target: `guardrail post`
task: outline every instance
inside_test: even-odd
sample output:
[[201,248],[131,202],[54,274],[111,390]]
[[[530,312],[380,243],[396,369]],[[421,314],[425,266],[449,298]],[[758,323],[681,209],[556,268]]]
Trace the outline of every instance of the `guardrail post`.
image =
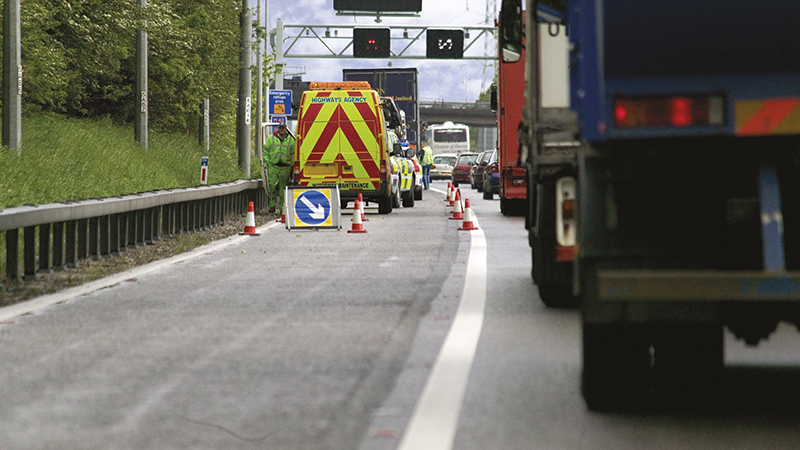
[[120,227],[121,221],[120,214],[115,214],[110,217],[109,232],[110,230],[109,239],[109,254],[113,256],[118,256],[120,253],[120,243],[121,239],[120,232]]
[[66,269],[64,262],[64,222],[58,222],[53,225],[53,259],[52,263],[55,270],[62,270]]
[[157,241],[161,239],[161,215],[164,207],[152,207],[151,235],[151,239],[153,242]]
[[165,228],[164,232],[171,238],[175,233],[176,221],[176,205],[170,204],[165,206],[165,216],[163,221]]
[[82,219],[77,221],[78,238],[77,245],[77,259],[79,260],[88,259],[88,219]]
[[127,233],[126,249],[134,249],[138,247],[137,242],[137,236],[138,234],[137,229],[139,221],[138,219],[139,211],[134,211],[126,213]]
[[146,245],[145,238],[146,210],[139,210],[136,212],[137,230],[136,237],[136,241],[137,246],[142,246]]
[[144,244],[150,245],[154,244],[153,235],[153,218],[154,214],[153,212],[153,208],[148,208],[143,211],[143,240]]
[[18,229],[6,230],[5,237],[6,235],[6,277],[8,284],[18,283],[19,279],[18,274],[19,256]]
[[99,218],[99,258],[106,258],[110,257],[110,215],[104,215]]
[[53,271],[50,264],[50,252],[51,224],[48,223],[39,225],[39,268],[38,272],[43,274],[48,273],[52,273]]
[[187,202],[181,202],[180,206],[179,215],[178,229],[178,233],[181,234],[188,230],[188,225],[187,221],[188,213],[188,206]]
[[36,278],[36,253],[35,249],[36,245],[36,226],[24,227],[24,245],[23,249],[24,257],[24,273],[23,280],[32,280]]
[[198,220],[198,224],[197,230],[204,231],[208,229],[207,224],[207,205],[206,200],[197,200]]
[[76,221],[73,220],[66,222],[66,264],[68,268],[75,268],[79,267],[76,256]]
[[88,248],[89,256],[93,259],[100,259],[99,250],[99,217],[93,217],[89,219],[88,226],[89,227],[88,232],[89,244]]

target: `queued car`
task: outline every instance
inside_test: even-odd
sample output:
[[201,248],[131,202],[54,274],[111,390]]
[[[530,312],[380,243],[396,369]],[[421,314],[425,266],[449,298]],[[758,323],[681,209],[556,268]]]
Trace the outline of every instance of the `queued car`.
[[479,154],[478,158],[476,160],[476,164],[471,167],[470,174],[470,181],[471,187],[479,192],[483,192],[483,171],[491,156],[493,150],[488,150]]
[[452,171],[451,181],[454,187],[458,187],[460,183],[470,183],[470,171],[473,165],[474,165],[479,154],[472,152],[463,152],[458,155],[457,159]]
[[493,150],[491,153],[490,158],[483,170],[483,198],[487,200],[493,199],[493,194],[499,193],[499,166],[497,158],[497,150]]
[[443,153],[442,154],[434,155],[433,160],[433,164],[431,165],[429,174],[431,180],[440,179],[450,179],[452,175],[452,170],[457,158],[457,154]]

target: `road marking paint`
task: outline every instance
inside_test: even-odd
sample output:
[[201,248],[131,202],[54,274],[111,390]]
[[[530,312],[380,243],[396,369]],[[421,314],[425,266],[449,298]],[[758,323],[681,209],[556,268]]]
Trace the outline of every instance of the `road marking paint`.
[[483,322],[486,298],[486,286],[487,252],[484,232],[480,228],[471,232],[471,248],[466,270],[466,278],[459,306],[452,324],[404,434],[398,450],[443,450],[452,449],[463,399],[481,331]]
[[[127,281],[132,280],[139,276],[146,274],[163,267],[190,259],[251,238],[248,234],[244,236],[234,236],[175,256],[113,275],[50,295],[41,296],[28,301],[8,306],[0,309],[0,322],[6,321],[11,318],[30,313],[42,308],[88,294],[107,287]],[[283,225],[276,222],[272,222],[259,228],[257,232],[265,231]]]

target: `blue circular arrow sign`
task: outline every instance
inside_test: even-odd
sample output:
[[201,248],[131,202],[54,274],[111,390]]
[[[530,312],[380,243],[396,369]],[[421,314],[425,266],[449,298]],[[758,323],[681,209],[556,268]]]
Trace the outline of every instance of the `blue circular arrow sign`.
[[331,203],[327,196],[319,191],[309,190],[301,193],[296,199],[294,207],[296,217],[305,224],[311,226],[323,225],[330,216],[331,210]]

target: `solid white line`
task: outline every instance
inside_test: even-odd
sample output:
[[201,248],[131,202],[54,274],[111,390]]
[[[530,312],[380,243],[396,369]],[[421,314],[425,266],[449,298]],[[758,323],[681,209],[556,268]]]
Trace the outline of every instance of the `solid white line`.
[[[149,264],[132,269],[53,294],[43,296],[24,302],[5,307],[0,309],[0,322],[58,303],[105,288],[148,273],[163,267],[190,259],[205,253],[211,252],[229,245],[254,238],[250,236],[233,236],[163,260],[155,261]],[[282,224],[274,221],[259,228],[257,232],[265,231]]]
[[471,232],[471,245],[462,297],[455,318],[416,406],[414,412],[397,450],[447,450],[452,448],[464,395],[482,327],[486,300],[486,283],[487,253],[485,237],[480,228]]

